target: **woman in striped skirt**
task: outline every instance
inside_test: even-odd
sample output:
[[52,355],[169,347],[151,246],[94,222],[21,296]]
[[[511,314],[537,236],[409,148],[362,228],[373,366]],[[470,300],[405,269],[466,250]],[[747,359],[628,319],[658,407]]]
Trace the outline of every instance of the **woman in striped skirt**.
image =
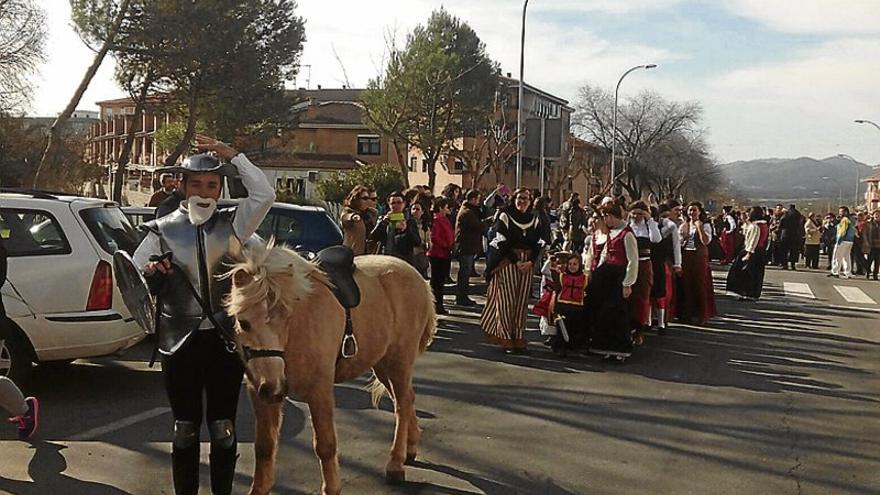
[[498,344],[509,354],[526,354],[527,343],[525,332],[528,302],[535,262],[540,252],[540,219],[531,211],[532,197],[528,189],[519,189],[513,194],[514,204],[503,209],[498,216],[494,226],[495,235],[491,242],[491,255],[487,261],[486,275],[489,281],[487,293],[487,300],[481,319],[481,326],[489,341]]

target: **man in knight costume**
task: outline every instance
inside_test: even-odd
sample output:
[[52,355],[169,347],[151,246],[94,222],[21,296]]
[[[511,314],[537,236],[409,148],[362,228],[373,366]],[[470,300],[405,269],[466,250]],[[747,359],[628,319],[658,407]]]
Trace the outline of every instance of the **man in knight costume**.
[[[174,436],[172,444],[172,468],[175,493],[179,495],[197,495],[199,486],[200,432],[204,415],[210,438],[210,473],[212,493],[217,495],[231,494],[237,456],[235,421],[243,368],[232,339],[232,321],[225,313],[221,303],[232,287],[228,279],[219,279],[231,250],[251,238],[274,202],[274,189],[263,173],[243,155],[227,145],[212,138],[196,136],[197,147],[204,153],[191,156],[169,171],[183,174],[181,190],[185,198],[175,211],[146,225],[149,232],[133,256],[134,265],[142,271],[150,290],[157,298],[157,346],[162,358],[164,381],[174,418]],[[249,194],[233,209],[217,209],[224,177],[239,177]]]

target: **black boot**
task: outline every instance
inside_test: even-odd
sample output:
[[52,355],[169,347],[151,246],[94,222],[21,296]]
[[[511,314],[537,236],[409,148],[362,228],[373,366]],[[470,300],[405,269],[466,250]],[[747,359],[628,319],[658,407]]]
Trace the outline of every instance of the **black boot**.
[[237,450],[237,445],[233,444],[231,448],[221,448],[213,445],[209,456],[210,460],[210,466],[211,488],[213,495],[231,495],[235,472],[235,468],[238,457]]
[[174,490],[176,495],[197,495],[199,487],[199,465],[200,461],[199,444],[197,444],[184,448],[173,447],[172,452],[172,465]]

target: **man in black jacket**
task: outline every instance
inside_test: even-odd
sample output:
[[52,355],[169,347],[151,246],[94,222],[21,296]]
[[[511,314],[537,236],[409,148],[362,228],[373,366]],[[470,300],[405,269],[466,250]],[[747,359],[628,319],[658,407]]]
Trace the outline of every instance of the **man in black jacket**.
[[804,236],[804,227],[805,219],[792,203],[789,208],[783,215],[780,221],[780,242],[783,253],[783,269],[789,269],[789,263],[792,270],[796,270],[796,264],[800,256],[800,251]]

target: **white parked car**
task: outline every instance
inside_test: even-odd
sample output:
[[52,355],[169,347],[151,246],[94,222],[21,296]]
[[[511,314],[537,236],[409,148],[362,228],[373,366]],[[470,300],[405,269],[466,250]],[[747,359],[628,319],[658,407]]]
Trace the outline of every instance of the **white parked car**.
[[144,337],[144,333],[131,317],[113,281],[112,255],[118,248],[131,252],[137,247],[137,234],[116,204],[103,200],[35,192],[14,192],[0,189],[0,231],[8,252],[8,274],[0,292],[9,319],[0,322],[0,373],[19,380],[25,377],[34,363],[68,363],[75,359],[115,354],[131,347]]

